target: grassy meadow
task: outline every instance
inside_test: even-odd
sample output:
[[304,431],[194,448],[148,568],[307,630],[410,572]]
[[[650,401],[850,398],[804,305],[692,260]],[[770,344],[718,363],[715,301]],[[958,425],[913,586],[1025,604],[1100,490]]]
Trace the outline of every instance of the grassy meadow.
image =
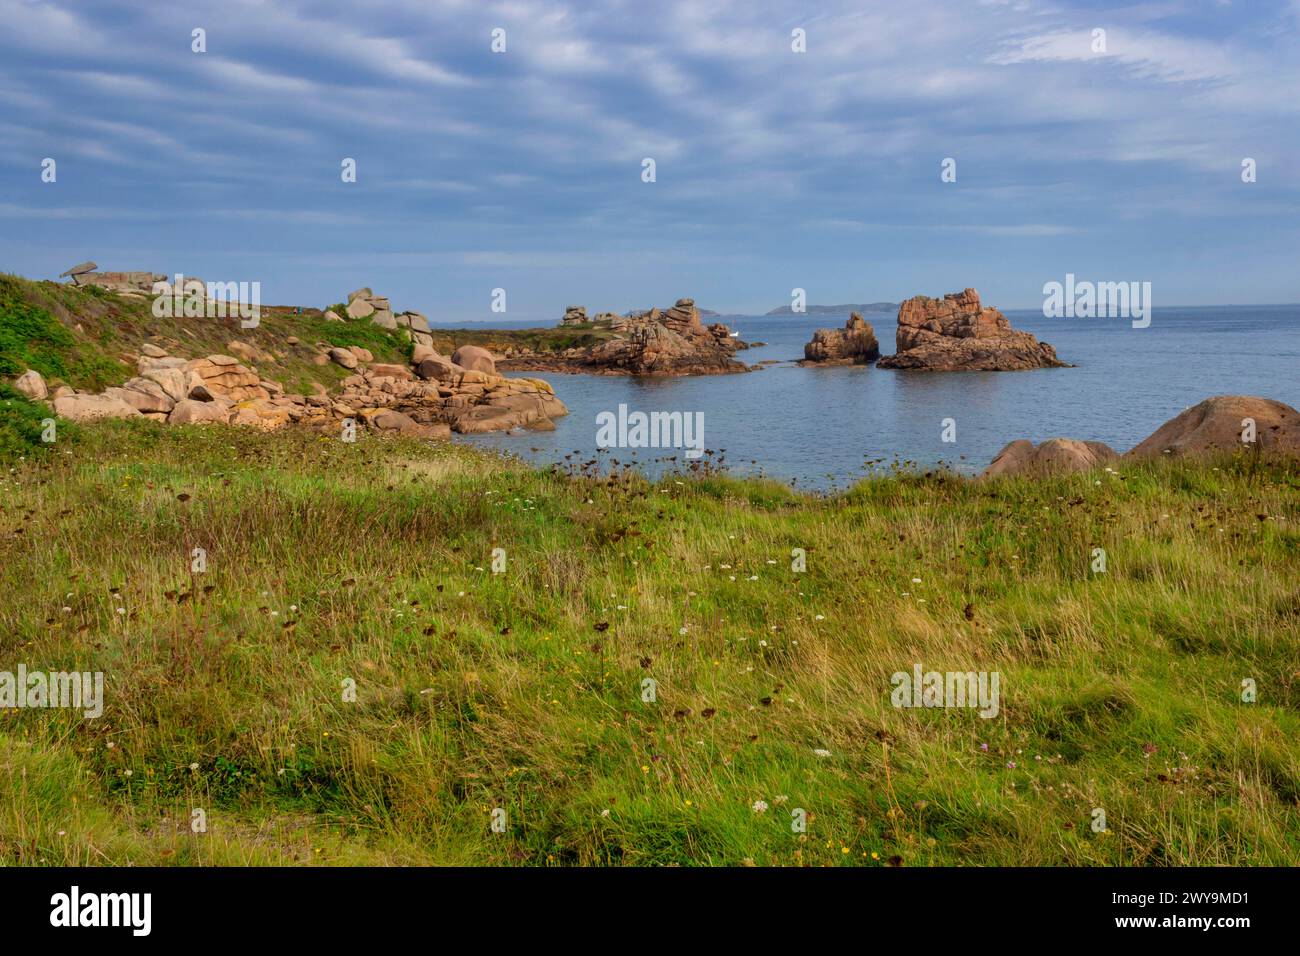
[[[1294,465],[1159,462],[1055,479],[974,482],[942,473],[880,475],[833,497],[806,496],[769,482],[704,474],[663,478],[539,470],[460,446],[363,437],[351,445],[315,434],[113,421],[66,429],[52,446],[30,440],[39,416],[11,391],[0,396],[0,499],[0,669],[104,671],[107,703],[98,720],[70,710],[0,710],[0,863],[27,865],[459,864],[464,865],[1296,865],[1300,859],[1300,474]],[[991,720],[966,709],[895,709],[890,674],[924,668],[1001,674],[1000,712]],[[206,551],[206,572],[192,572],[193,548]],[[1093,549],[1106,549],[1106,572],[1092,571]],[[1244,679],[1255,681],[1257,701],[1242,701]],[[806,571],[793,570],[792,549],[806,552]],[[505,571],[493,573],[493,549],[504,550]]]

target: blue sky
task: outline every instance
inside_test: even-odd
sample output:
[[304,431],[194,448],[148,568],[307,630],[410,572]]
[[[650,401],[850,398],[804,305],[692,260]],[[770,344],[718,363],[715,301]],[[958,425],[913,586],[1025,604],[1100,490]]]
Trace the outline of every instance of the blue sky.
[[[1043,283],[1065,278],[1151,281],[1159,305],[1300,302],[1300,1],[1101,3],[946,1],[781,3],[752,0],[574,3],[534,0],[499,2],[72,2],[0,1],[0,269],[45,279],[88,257],[105,269],[183,271],[212,280],[261,281],[264,303],[330,304],[364,283],[437,321],[489,321],[492,288],[506,289],[509,318],[554,322],[570,302],[615,311],[669,304],[683,294],[719,311],[767,311],[805,287],[809,303],[890,300],[975,286],[990,305],[1037,307]],[[1258,182],[1241,182],[1242,158],[1257,160]],[[940,182],[943,158],[957,160],[957,182]],[[354,157],[358,182],[341,182],[340,162]],[[57,160],[57,183],[41,182],[43,158]],[[207,53],[190,51],[194,28],[206,30]],[[641,182],[643,158],[655,158],[657,182]],[[791,51],[792,29],[806,30],[806,54]],[[505,29],[506,52],[491,52],[491,31]],[[1092,52],[1095,28],[1106,30],[1106,53]]]

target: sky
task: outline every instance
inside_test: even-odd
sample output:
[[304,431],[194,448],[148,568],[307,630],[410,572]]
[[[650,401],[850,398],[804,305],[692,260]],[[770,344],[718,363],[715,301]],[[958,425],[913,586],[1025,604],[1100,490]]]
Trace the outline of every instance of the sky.
[[[363,284],[434,321],[557,320],[571,303],[596,311],[667,306],[683,295],[721,313],[761,313],[788,303],[798,287],[812,304],[887,301],[976,287],[987,305],[1040,308],[1047,281],[1151,281],[1153,306],[1300,302],[1300,0],[1183,0],[1130,4],[1025,0],[777,3],[766,0],[263,2],[0,0],[0,270],[51,280],[74,263],[261,283],[263,304],[329,305]],[[505,289],[506,315],[492,313],[493,289]],[[1254,159],[1256,182],[1242,182],[1244,159]],[[955,160],[956,181],[942,181],[944,160]],[[55,159],[55,182],[43,181],[44,160]],[[355,161],[356,182],[343,182],[347,159]],[[204,30],[205,52],[195,52],[194,30]]]

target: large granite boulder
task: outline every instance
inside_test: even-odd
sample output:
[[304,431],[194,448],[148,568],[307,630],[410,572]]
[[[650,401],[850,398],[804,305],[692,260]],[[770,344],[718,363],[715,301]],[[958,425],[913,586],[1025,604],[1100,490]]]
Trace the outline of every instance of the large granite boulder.
[[357,319],[368,317],[374,315],[376,309],[367,299],[358,297],[349,302],[346,308],[347,315],[352,318]]
[[155,413],[166,414],[172,410],[176,402],[156,381],[145,377],[137,377],[129,380],[120,387],[111,387],[104,390],[103,395],[118,399],[133,407],[142,413]]
[[195,388],[203,386],[203,380],[197,373],[183,367],[148,368],[142,371],[141,378],[151,381],[157,384],[165,394],[175,402],[186,399]]
[[1028,440],[1013,441],[1004,447],[985,470],[981,477],[997,477],[1019,475],[1041,476],[1053,474],[1088,471],[1118,460],[1120,455],[1104,443],[1063,438],[1052,438],[1036,446]]
[[973,370],[1015,370],[1069,366],[1058,359],[1052,346],[1037,340],[1032,334],[1014,330],[1004,315],[996,309],[982,307],[977,292],[967,287],[963,292],[947,294],[942,300],[919,295],[901,303],[897,319],[896,354],[881,358],[877,366],[884,368],[944,371]]
[[871,324],[866,322],[859,313],[853,312],[843,329],[819,329],[815,331],[812,340],[805,345],[804,360],[798,364],[807,365],[815,364],[834,365],[869,364],[880,357],[879,344]]
[[229,416],[229,405],[223,401],[202,401],[186,399],[176,403],[166,419],[171,425],[201,423],[227,423]]
[[54,410],[58,416],[72,421],[85,422],[108,418],[131,418],[139,416],[142,412],[118,398],[106,395],[82,394],[60,395],[54,399]]
[[1126,457],[1143,458],[1198,456],[1219,452],[1243,451],[1271,456],[1300,457],[1300,415],[1295,408],[1274,400],[1245,396],[1213,396],[1188,409],[1164,424],[1155,432],[1128,452]]
[[484,372],[492,374],[496,372],[495,361],[489,351],[481,347],[472,345],[461,345],[453,354],[451,358],[452,363],[464,369]]
[[334,347],[329,349],[328,354],[329,358],[335,363],[346,369],[355,369],[358,364],[358,358],[349,349],[341,347]]
[[33,401],[45,400],[49,393],[47,385],[40,373],[32,369],[28,369],[14,381],[14,388]]
[[212,355],[188,362],[181,369],[196,374],[210,394],[234,402],[269,399],[270,394],[260,383],[260,377],[254,372],[241,364],[234,357],[227,355]]

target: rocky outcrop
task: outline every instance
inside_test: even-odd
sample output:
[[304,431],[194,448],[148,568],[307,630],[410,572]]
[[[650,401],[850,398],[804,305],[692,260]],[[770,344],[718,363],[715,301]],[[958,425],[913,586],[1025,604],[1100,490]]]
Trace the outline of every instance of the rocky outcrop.
[[[127,271],[99,272],[96,262],[90,261],[76,265],[60,274],[60,278],[69,277],[73,285],[81,287],[94,286],[135,297],[152,295],[155,283],[170,281],[168,276],[147,271]],[[184,276],[184,294],[188,296],[196,294],[207,296],[207,284],[204,280],[191,276]]]
[[[433,341],[427,317],[416,311],[394,312],[388,297],[377,295],[367,286],[350,292],[345,312],[348,317],[354,319],[370,319],[371,323],[386,329],[405,331],[407,337],[418,344],[431,346]],[[332,309],[323,314],[329,320],[342,320]]]
[[1004,315],[996,309],[982,307],[977,292],[967,287],[963,292],[948,294],[941,300],[919,295],[900,304],[897,320],[896,354],[881,358],[877,366],[884,368],[942,371],[977,370],[1016,370],[1069,366],[1058,359],[1052,346],[1037,340],[1032,334],[1014,330]]
[[1036,446],[1028,440],[1013,441],[1003,448],[980,476],[985,478],[1019,475],[1040,476],[1055,474],[1088,471],[1118,460],[1120,455],[1104,443],[1063,438],[1052,438]]
[[589,321],[585,307],[580,305],[570,305],[566,309],[560,323],[561,326],[584,324]]
[[[475,346],[463,346],[448,360],[427,346],[417,346],[419,363],[415,369],[403,364],[375,363],[373,354],[362,347],[330,348],[326,362],[332,360],[355,372],[340,383],[341,392],[333,397],[320,385],[314,395],[286,394],[280,384],[265,379],[230,355],[212,355],[192,360],[166,355],[141,355],[136,362],[140,374],[99,394],[78,393],[64,386],[55,393],[55,413],[75,421],[142,416],[175,425],[218,423],[272,429],[298,424],[337,434],[345,418],[370,431],[445,439],[454,431],[468,434],[518,428],[554,428],[552,419],[568,413],[547,382],[530,378],[508,379],[496,373],[490,352]],[[41,377],[33,372],[19,378],[29,387]]]
[[1283,403],[1259,397],[1239,396],[1213,396],[1188,409],[1164,424],[1155,432],[1128,452],[1126,457],[1144,459],[1163,457],[1198,456],[1216,453],[1240,451],[1274,457],[1300,457],[1300,411]]
[[551,419],[567,414],[567,410],[555,395],[549,383],[531,378],[509,379],[494,373],[465,367],[454,361],[433,353],[423,355],[414,375],[402,367],[403,374],[394,374],[394,366],[384,365],[359,370],[359,374],[344,379],[337,401],[364,418],[368,410],[385,409],[401,413],[417,425],[443,428],[461,433],[475,433],[524,427],[539,428],[553,427]]
[[98,269],[97,263],[93,261],[87,261],[72,267],[60,274],[59,278],[73,277],[75,283],[75,277],[93,272]]
[[56,414],[71,421],[82,422],[108,418],[127,418],[139,416],[139,411],[121,400],[107,395],[73,394],[56,397],[53,403]]
[[212,355],[185,364],[182,369],[199,377],[200,383],[210,395],[234,402],[254,400],[264,400],[270,397],[269,391],[262,383],[257,373],[240,364],[237,359],[227,355]]
[[668,310],[654,309],[621,317],[608,330],[616,335],[592,345],[553,351],[515,349],[497,362],[499,368],[513,370],[536,370],[615,375],[672,375],[713,374],[749,371],[745,365],[733,357],[738,346],[726,326],[719,324],[705,328],[700,321],[700,314],[692,299],[682,297]]
[[853,312],[843,329],[819,329],[815,331],[812,340],[805,345],[804,358],[799,365],[859,365],[873,362],[880,357],[879,344],[871,324],[866,322],[859,313]]

